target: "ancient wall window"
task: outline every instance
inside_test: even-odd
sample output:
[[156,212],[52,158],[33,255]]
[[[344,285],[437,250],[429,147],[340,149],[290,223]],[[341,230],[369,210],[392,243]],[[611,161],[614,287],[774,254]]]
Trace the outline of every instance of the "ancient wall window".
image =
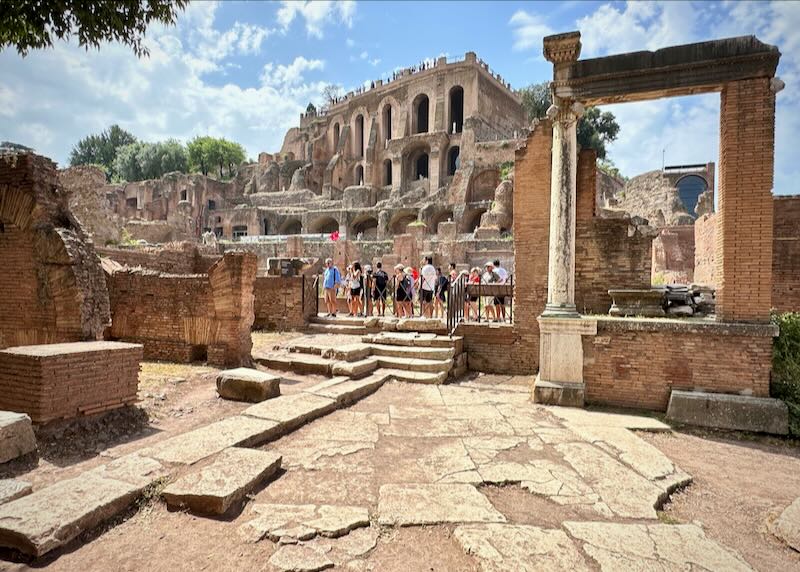
[[208,210],[211,211],[215,210],[216,208],[216,202],[213,200],[208,200],[207,204],[208,206]]
[[354,178],[354,183],[359,186],[363,186],[364,182],[364,167],[361,165],[357,165],[355,169]]
[[414,101],[413,118],[414,116],[414,133],[425,133],[429,132],[429,100],[426,94],[420,94]]
[[354,237],[364,239],[373,239],[377,238],[378,221],[376,217],[368,216],[357,220],[353,223],[352,232]]
[[389,159],[385,159],[383,165],[383,185],[385,186],[392,185],[392,161]]
[[217,238],[222,238],[223,236],[223,228],[221,227],[215,227],[214,229],[214,233]]
[[180,200],[183,201],[187,201],[188,199],[188,192],[186,189],[182,189],[180,193]]
[[461,133],[463,129],[464,111],[464,89],[460,86],[455,86],[450,90],[449,101],[449,122],[448,124],[450,133]]
[[288,219],[280,226],[279,230],[279,234],[284,235],[296,235],[301,234],[302,230],[302,225],[300,220],[296,219]]
[[269,233],[269,221],[266,217],[262,221],[263,236],[264,235],[268,235]]
[[429,178],[429,157],[427,153],[421,153],[417,158],[415,162],[415,178],[419,180]]
[[131,198],[127,198],[126,201],[126,206],[132,208],[138,208],[138,201],[137,197],[133,197]]
[[221,216],[217,216],[215,221],[216,223],[220,223],[222,222],[222,218]]
[[355,148],[357,157],[364,157],[364,116],[359,114],[356,118],[355,125]]
[[242,237],[248,236],[248,227],[245,225],[236,225],[238,226],[233,226],[232,231],[232,235],[234,239]]
[[329,234],[339,230],[339,223],[332,217],[328,216],[324,216],[317,219],[310,224],[310,232],[314,233]]
[[447,172],[448,176],[453,176],[460,165],[460,148],[457,146],[453,146],[448,152],[448,167]]
[[340,136],[340,127],[339,123],[334,124],[333,133],[333,143],[334,153],[337,148],[338,148]]
[[392,139],[392,110],[391,105],[387,104],[384,108],[383,113],[383,128],[384,138],[387,142]]
[[695,208],[697,204],[698,197],[709,188],[704,178],[696,175],[689,175],[680,179],[676,185],[680,199],[689,214],[696,216]]

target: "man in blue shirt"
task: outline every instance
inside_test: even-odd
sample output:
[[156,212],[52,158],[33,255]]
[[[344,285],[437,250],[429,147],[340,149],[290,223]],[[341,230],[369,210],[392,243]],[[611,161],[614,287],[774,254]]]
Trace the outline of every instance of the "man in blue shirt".
[[341,282],[341,275],[339,270],[333,263],[332,259],[327,258],[325,262],[325,268],[323,276],[323,282],[325,302],[328,312],[327,317],[336,317],[337,310],[336,295],[337,288]]

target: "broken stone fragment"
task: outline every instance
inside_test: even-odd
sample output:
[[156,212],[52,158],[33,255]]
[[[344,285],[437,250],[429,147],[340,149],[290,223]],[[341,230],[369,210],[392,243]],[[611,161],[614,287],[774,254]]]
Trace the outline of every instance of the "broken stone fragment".
[[238,368],[221,371],[216,379],[217,391],[221,398],[227,399],[257,403],[280,395],[280,377],[267,374],[251,368],[240,367]]

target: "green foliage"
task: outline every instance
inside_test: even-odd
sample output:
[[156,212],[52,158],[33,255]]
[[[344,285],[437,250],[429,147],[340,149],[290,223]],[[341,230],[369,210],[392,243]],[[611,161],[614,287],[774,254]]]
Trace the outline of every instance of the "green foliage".
[[770,390],[771,395],[784,401],[789,409],[789,419],[790,433],[796,436],[800,436],[800,313],[788,313],[780,314],[774,313],[772,317],[772,323],[778,326],[780,333],[773,343],[772,374],[772,380]]
[[316,108],[312,102],[310,102],[307,107],[306,109],[306,113],[309,114],[313,115],[317,113],[317,109]]
[[138,57],[149,54],[143,43],[147,26],[154,22],[170,25],[174,23],[178,12],[184,9],[189,0],[130,0],[113,2],[106,0],[60,0],[56,2],[35,0],[3,0],[0,12],[0,50],[12,45],[24,57],[30,50],[52,47],[54,38],[66,40],[76,34],[80,46],[86,48],[99,48],[101,42],[114,41],[129,46]]
[[514,161],[507,161],[500,165],[500,181],[506,180],[511,172],[514,168]]
[[121,232],[119,244],[126,246],[134,246],[139,243],[132,237],[127,229],[123,228]]
[[187,146],[189,164],[192,171],[198,171],[205,175],[214,170],[218,170],[219,179],[225,178],[224,167],[228,170],[227,177],[233,177],[235,169],[246,159],[245,149],[239,144],[222,138],[216,138],[208,136],[198,136],[191,140]]
[[656,272],[651,279],[651,286],[661,286],[666,284],[666,280],[664,274],[661,272]]
[[608,175],[614,177],[618,179],[626,180],[629,178],[622,174],[612,160],[605,158],[607,159],[599,159],[597,162],[597,168]]
[[[620,129],[613,114],[609,112],[602,112],[596,107],[587,107],[577,126],[577,139],[580,146],[586,149],[590,148],[595,150],[599,159],[606,159],[606,144],[613,142],[617,137]],[[549,81],[537,84],[533,84],[518,91],[523,106],[530,120],[545,117],[546,113],[552,102]]]
[[168,173],[177,171],[185,174],[188,170],[188,155],[185,147],[179,141],[172,139],[161,142],[151,143],[140,142],[127,145],[119,149],[114,164],[115,172],[120,180],[129,181],[136,181],[159,178]]
[[113,178],[117,176],[114,165],[117,152],[122,147],[136,142],[137,138],[117,125],[113,125],[99,134],[90,135],[80,140],[71,150],[69,161],[71,166],[90,164],[102,165],[108,174]]

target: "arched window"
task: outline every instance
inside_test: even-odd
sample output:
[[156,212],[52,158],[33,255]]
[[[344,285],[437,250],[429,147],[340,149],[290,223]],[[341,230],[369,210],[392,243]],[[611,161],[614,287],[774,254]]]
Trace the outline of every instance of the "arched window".
[[383,128],[384,138],[387,142],[392,139],[392,110],[391,105],[387,104],[384,108],[383,115]]
[[455,86],[450,90],[449,105],[449,117],[448,128],[451,133],[461,133],[463,129],[464,112],[463,108],[464,100],[464,89],[460,86]]
[[415,99],[414,106],[415,128],[413,133],[427,133],[429,130],[429,100],[426,94],[421,94]]
[[313,233],[317,233],[328,234],[339,230],[339,224],[333,217],[327,216],[322,216],[310,224],[310,231]]
[[358,220],[353,223],[353,236],[369,239],[374,239],[377,237],[378,221],[375,217],[370,216]]
[[294,235],[301,234],[302,230],[302,225],[299,219],[288,219],[280,226],[279,230],[279,234],[284,235]]
[[333,143],[334,153],[338,147],[339,143],[340,135],[340,127],[339,123],[334,124],[333,133]]
[[695,208],[697,204],[698,197],[709,188],[704,178],[696,175],[689,175],[680,179],[677,183],[678,194],[684,206],[689,214],[696,216]]
[[361,165],[357,165],[355,169],[355,177],[354,184],[359,186],[363,186],[364,182],[364,167]]
[[383,178],[383,182],[384,186],[392,185],[392,162],[389,158],[384,161]]
[[422,179],[429,178],[429,157],[427,153],[421,153],[415,162],[415,179]]
[[457,146],[453,146],[448,152],[448,168],[447,172],[448,176],[453,176],[460,165],[460,148]]
[[357,157],[364,157],[364,116],[359,114],[356,118],[355,126],[356,134],[355,132],[356,140],[355,139],[356,146],[355,148]]

